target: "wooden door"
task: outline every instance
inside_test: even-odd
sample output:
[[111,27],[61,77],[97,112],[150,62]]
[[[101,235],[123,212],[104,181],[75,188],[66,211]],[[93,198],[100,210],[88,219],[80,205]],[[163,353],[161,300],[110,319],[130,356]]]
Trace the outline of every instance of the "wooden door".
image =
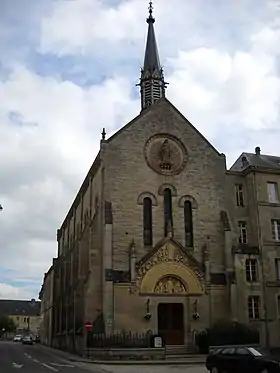
[[162,336],[164,340],[166,345],[184,345],[184,307],[182,303],[162,303],[158,305],[158,333]]

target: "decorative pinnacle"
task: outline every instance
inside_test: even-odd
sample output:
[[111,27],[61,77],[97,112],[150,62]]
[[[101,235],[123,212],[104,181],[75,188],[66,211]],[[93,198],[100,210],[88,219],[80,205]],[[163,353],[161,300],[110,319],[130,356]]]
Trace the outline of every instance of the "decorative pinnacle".
[[105,140],[106,135],[105,128],[103,128],[102,133],[102,140]]
[[151,0],[149,3],[149,16],[146,21],[147,21],[147,23],[153,22],[152,23],[156,22],[155,21],[155,18],[153,16],[153,3]]

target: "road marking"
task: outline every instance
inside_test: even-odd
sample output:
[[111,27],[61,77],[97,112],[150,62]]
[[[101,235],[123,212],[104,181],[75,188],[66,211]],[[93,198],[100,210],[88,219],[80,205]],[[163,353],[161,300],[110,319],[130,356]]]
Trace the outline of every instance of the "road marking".
[[22,363],[21,365],[13,362],[13,367],[19,369],[23,367]]
[[44,363],[42,363],[43,366],[53,371],[58,372],[58,370]]
[[74,368],[74,366],[73,365],[65,364],[50,363],[51,365],[59,367],[65,367]]
[[30,359],[32,358],[29,354],[25,353],[24,353],[26,356],[27,357]]
[[36,359],[33,359],[33,362],[38,363],[40,362]]

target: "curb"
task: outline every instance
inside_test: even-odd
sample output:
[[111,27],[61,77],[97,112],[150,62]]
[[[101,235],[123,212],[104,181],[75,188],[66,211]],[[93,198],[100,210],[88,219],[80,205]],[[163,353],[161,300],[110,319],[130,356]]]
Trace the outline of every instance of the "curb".
[[203,365],[205,364],[205,360],[181,360],[183,361],[177,360],[157,360],[159,361],[151,360],[145,360],[139,361],[127,360],[119,361],[105,360],[99,361],[101,360],[78,360],[72,359],[69,361],[80,363],[82,363],[100,365],[120,365],[118,366],[125,365],[157,365],[177,365],[175,366],[182,365],[188,366],[199,365]]

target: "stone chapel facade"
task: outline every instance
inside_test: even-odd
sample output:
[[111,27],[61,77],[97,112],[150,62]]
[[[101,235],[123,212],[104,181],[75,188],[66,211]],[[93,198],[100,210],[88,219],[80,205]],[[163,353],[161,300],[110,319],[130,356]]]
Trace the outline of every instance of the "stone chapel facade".
[[[107,140],[103,132],[99,152],[64,221],[57,233],[58,256],[54,261],[51,345],[69,344],[74,333],[77,340],[87,320],[92,322],[96,332],[112,333],[125,331],[144,332],[151,330],[164,336],[168,345],[193,345],[194,332],[206,328],[218,319],[230,319],[252,324],[260,330],[261,341],[280,346],[280,321],[280,262],[275,262],[280,255],[280,206],[278,189],[280,181],[280,157],[262,156],[257,148],[256,154],[242,154],[231,170],[227,170],[225,155],[216,150],[203,136],[165,97],[165,83],[158,55],[154,29],[155,20],[150,8],[145,59],[140,81],[142,110],[138,116]],[[266,183],[271,183],[275,187],[274,202],[268,200]]]

